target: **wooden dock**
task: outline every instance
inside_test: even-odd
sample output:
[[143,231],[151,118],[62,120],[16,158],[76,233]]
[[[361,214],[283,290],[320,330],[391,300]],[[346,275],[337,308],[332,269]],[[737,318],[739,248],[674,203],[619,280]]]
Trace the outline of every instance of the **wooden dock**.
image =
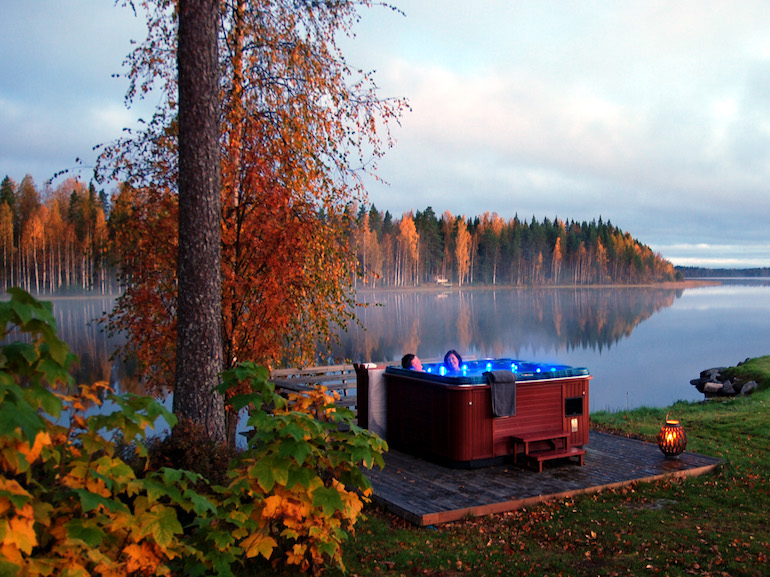
[[542,472],[511,464],[475,469],[450,469],[392,450],[385,455],[386,468],[366,472],[373,485],[374,501],[393,513],[417,525],[424,526],[519,509],[550,499],[556,499],[618,487],[640,481],[650,481],[667,477],[697,476],[712,470],[721,463],[719,459],[685,451],[678,459],[665,459],[656,444],[591,431],[583,466],[572,460],[551,461],[545,464]]

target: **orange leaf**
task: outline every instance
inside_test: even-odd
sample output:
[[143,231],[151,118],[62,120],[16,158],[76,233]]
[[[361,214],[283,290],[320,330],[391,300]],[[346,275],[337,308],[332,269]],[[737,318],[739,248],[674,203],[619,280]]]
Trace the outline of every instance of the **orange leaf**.
[[51,446],[52,444],[51,438],[48,432],[39,432],[35,438],[35,442],[33,446],[29,451],[26,456],[28,462],[31,463],[35,461],[39,457],[40,453],[44,447]]
[[240,544],[242,548],[246,551],[247,558],[253,558],[261,554],[265,559],[269,559],[272,553],[273,549],[277,546],[277,542],[270,536],[259,533],[254,533],[243,540]]
[[[30,518],[13,517],[9,521],[10,532],[5,536],[4,543],[16,545],[20,551],[29,555],[37,544],[37,540],[34,528],[34,520]],[[26,506],[25,509],[28,507],[31,511],[31,506]]]
[[265,498],[264,503],[264,508],[262,512],[262,516],[267,518],[271,518],[275,517],[279,514],[281,507],[283,503],[283,499],[277,495],[272,495]]
[[127,556],[126,568],[129,573],[141,572],[147,574],[152,574],[162,562],[161,558],[157,553],[155,547],[145,541],[141,543],[129,545],[123,549],[123,553]]

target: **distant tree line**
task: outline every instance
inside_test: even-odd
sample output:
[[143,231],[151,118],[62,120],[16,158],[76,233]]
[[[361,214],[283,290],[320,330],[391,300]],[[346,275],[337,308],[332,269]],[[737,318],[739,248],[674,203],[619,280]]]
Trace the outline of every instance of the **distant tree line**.
[[733,278],[753,278],[770,277],[770,267],[733,269],[693,267],[678,266],[676,269],[684,278],[712,278],[716,277]]
[[115,288],[113,275],[109,266],[109,249],[107,219],[109,212],[108,197],[103,191],[97,192],[93,184],[87,185],[72,177],[53,188],[47,183],[42,192],[37,188],[32,177],[28,175],[18,184],[6,175],[0,186],[0,280],[3,288],[17,286],[34,293],[55,293],[90,290],[106,293]]
[[[348,211],[350,249],[356,254],[360,274],[357,287],[412,287],[430,285],[513,285],[517,286],[617,284],[661,282],[697,275],[700,269],[676,269],[664,258],[607,221],[576,222],[557,219],[505,220],[493,212],[470,218],[445,212],[439,218],[430,207],[394,219],[390,212],[363,205]],[[41,192],[29,174],[18,184],[6,175],[0,186],[0,277],[3,287],[18,286],[35,293],[58,293],[88,290],[106,293],[117,289],[113,263],[114,248],[110,244],[110,200],[106,193],[71,177],[55,187],[46,184]]]
[[431,207],[415,213],[409,212],[396,219],[387,211],[383,213],[373,206],[363,206],[351,215],[351,237],[364,281],[373,287],[411,287],[429,284],[542,286],[549,285],[625,284],[670,281],[682,278],[672,264],[627,233],[604,221],[579,222],[545,218],[540,222],[534,217],[528,222],[515,217],[506,221],[495,213],[467,218],[446,212],[439,218]]

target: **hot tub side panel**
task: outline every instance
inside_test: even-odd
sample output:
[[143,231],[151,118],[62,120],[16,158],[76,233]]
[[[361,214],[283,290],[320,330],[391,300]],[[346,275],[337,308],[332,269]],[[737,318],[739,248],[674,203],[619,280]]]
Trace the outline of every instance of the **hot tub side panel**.
[[516,383],[516,416],[494,418],[494,446],[496,455],[511,455],[512,451],[511,435],[536,432],[546,430],[562,430],[563,422],[562,399],[562,387],[560,383],[552,381],[521,381]]
[[[588,382],[591,376],[575,378],[548,380],[517,381],[516,410],[515,416],[494,419],[494,454],[498,456],[511,455],[513,450],[511,436],[546,431],[557,431],[570,432],[570,446],[581,446],[588,443]],[[583,399],[580,414],[565,415],[565,403],[567,399],[579,398]],[[548,442],[542,442],[544,448]]]
[[390,447],[446,464],[458,466],[470,466],[476,462],[482,462],[493,457],[491,400],[488,386],[481,385],[467,386],[455,386],[425,381],[407,376],[386,374],[387,399],[387,440]]

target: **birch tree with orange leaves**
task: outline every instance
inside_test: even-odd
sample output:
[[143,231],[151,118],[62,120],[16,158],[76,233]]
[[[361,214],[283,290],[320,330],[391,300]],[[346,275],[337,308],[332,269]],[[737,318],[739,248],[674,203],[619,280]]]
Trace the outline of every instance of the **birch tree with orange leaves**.
[[455,249],[455,253],[457,264],[457,269],[458,285],[462,286],[463,282],[467,277],[470,269],[471,253],[471,236],[466,225],[464,216],[457,217],[457,233]]
[[[335,325],[346,325],[352,318],[352,281],[357,261],[345,234],[343,211],[349,203],[364,196],[360,170],[372,171],[390,142],[388,124],[399,120],[404,101],[379,97],[371,74],[349,67],[336,41],[351,31],[359,8],[370,2],[295,2],[291,0],[222,0],[219,20],[221,125],[219,139],[221,164],[222,346],[225,370],[245,359],[274,367],[283,364],[306,364],[314,361],[318,344],[332,343]],[[177,191],[176,187],[177,111],[175,55],[176,29],[175,0],[155,0],[141,3],[147,9],[148,37],[128,56],[129,102],[154,89],[163,94],[163,102],[143,131],[102,149],[100,175],[123,181],[110,222],[124,291],[111,320],[111,328],[126,330],[130,340],[124,352],[136,355],[143,365],[150,387],[168,388],[175,354],[176,282],[172,264],[176,258]]]
[[398,234],[396,238],[397,250],[396,259],[396,270],[397,286],[405,286],[407,285],[416,286],[417,282],[417,269],[419,253],[419,238],[412,213],[405,213],[399,223],[398,228]]
[[15,251],[13,233],[13,215],[12,210],[6,201],[0,202],[0,250],[2,253],[2,262],[3,268],[2,272],[4,285],[8,285],[13,283],[13,263]]
[[369,214],[366,212],[360,220],[353,234],[355,242],[360,274],[364,284],[374,286],[377,280],[381,278],[383,265],[383,255],[378,241],[376,232],[371,229],[369,222]]

